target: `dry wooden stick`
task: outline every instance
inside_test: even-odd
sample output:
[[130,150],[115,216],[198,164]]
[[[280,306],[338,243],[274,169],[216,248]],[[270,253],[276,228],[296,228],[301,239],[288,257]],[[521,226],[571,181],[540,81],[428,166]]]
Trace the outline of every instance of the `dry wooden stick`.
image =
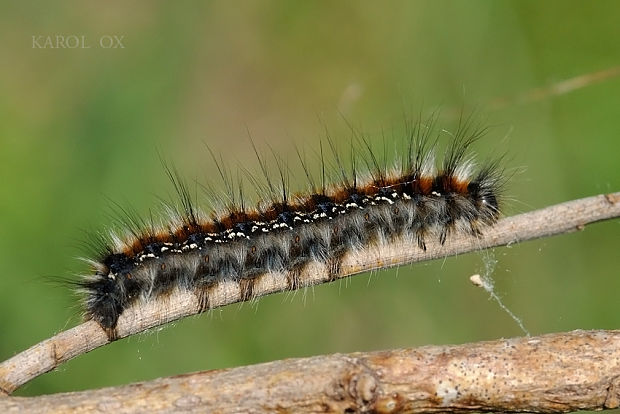
[[9,397],[0,399],[0,412],[98,412],[139,412],[160,413],[165,412],[332,413],[362,412],[395,413],[478,412],[482,411],[560,413],[581,410],[598,410],[616,408],[620,405],[620,331],[572,331],[574,332],[452,346],[438,346],[365,353],[340,354],[279,361],[251,366],[182,375],[118,387],[34,397]]
[[[427,245],[427,250],[423,251],[415,244],[398,241],[387,245],[371,247],[345,257],[341,266],[341,278],[362,272],[454,255],[583,229],[586,224],[620,216],[620,193],[611,193],[568,202],[500,220],[495,226],[486,230],[484,235],[478,238],[467,236],[455,236],[448,239],[444,245],[431,241]],[[108,338],[97,323],[88,321],[42,342],[5,361],[0,364],[0,394],[10,394],[20,386],[40,375],[54,369],[66,361],[108,343]],[[120,339],[143,331],[199,312],[200,307],[196,297],[189,292],[177,291],[172,294],[167,307],[145,305],[139,309],[133,308],[127,309],[120,317],[116,328]],[[242,300],[239,284],[232,283],[220,284],[210,295],[210,304],[214,307],[225,306]],[[252,290],[256,297],[287,290],[288,285],[283,275],[267,274],[262,276]],[[312,284],[324,283],[330,280],[329,272],[322,264],[308,266],[302,278]]]

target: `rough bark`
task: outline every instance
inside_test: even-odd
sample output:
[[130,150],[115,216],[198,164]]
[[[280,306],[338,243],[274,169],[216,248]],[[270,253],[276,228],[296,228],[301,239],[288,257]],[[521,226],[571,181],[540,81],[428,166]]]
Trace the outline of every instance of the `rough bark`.
[[188,374],[112,388],[25,398],[13,397],[0,398],[0,412],[64,412],[87,413],[96,412],[133,413],[137,412],[164,413],[168,412],[329,413],[364,412],[395,413],[474,412],[482,411],[559,413],[580,410],[598,410],[618,407],[620,402],[620,331],[575,331],[571,332],[452,346],[438,346],[364,353],[342,354],[279,361],[244,367]]

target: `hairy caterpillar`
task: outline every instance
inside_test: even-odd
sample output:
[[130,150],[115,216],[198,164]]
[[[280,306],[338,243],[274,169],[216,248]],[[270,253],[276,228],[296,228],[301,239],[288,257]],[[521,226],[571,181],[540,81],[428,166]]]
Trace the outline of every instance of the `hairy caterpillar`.
[[[228,201],[223,212],[207,215],[196,207],[187,187],[172,168],[165,167],[180,199],[180,209],[170,208],[169,221],[159,224],[125,213],[126,236],[97,237],[97,258],[89,261],[93,270],[77,283],[84,294],[85,316],[99,323],[111,339],[115,339],[115,327],[120,315],[128,308],[164,298],[175,288],[195,293],[203,311],[209,309],[209,291],[220,283],[233,281],[240,285],[241,301],[252,298],[253,285],[263,274],[275,272],[285,275],[289,288],[294,289],[304,285],[301,275],[304,267],[313,262],[325,263],[334,277],[339,274],[340,260],[346,254],[372,244],[379,244],[401,237],[425,250],[427,237],[437,237],[442,244],[452,232],[465,232],[475,238],[485,227],[494,224],[500,215],[500,195],[505,179],[497,159],[476,168],[468,153],[471,145],[484,131],[473,126],[470,118],[461,121],[446,150],[439,169],[434,162],[438,135],[433,127],[433,119],[426,125],[418,123],[410,129],[399,167],[388,168],[386,163],[382,164],[364,139],[357,142],[364,148],[362,156],[352,149],[351,169],[345,168],[335,147],[330,143],[339,180],[331,185],[326,184],[324,158],[321,151],[321,184],[316,186],[301,154],[299,160],[311,185],[307,192],[291,195],[288,186],[287,169],[275,158],[279,176],[277,185],[271,178],[265,160],[258,156],[265,183],[251,180],[267,196],[254,208],[246,206],[241,185],[235,186],[221,163],[211,154],[228,189]],[[358,169],[357,156],[364,160],[367,172],[364,178]]]

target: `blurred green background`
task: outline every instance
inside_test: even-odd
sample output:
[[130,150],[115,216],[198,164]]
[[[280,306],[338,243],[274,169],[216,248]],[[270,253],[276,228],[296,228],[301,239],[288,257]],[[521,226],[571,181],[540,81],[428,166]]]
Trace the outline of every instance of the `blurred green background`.
[[[49,277],[68,277],[86,269],[76,258],[85,254],[80,244],[86,231],[108,228],[110,199],[143,212],[159,209],[158,198],[172,194],[157,153],[174,162],[185,178],[220,183],[203,143],[207,143],[236,169],[239,162],[256,172],[247,130],[261,148],[271,148],[294,165],[294,143],[315,149],[326,125],[333,139],[348,142],[351,135],[344,118],[379,143],[383,131],[402,130],[403,116],[440,109],[439,124],[451,128],[461,108],[474,108],[492,129],[476,148],[482,156],[506,150],[509,169],[517,171],[507,187],[506,215],[513,214],[576,198],[620,190],[620,78],[611,76],[596,83],[597,73],[620,65],[620,2],[514,1],[373,1],[119,2],[66,2],[2,1],[0,8],[0,265],[0,360],[79,322],[78,300],[70,290],[49,283]],[[449,344],[523,335],[520,329],[482,289],[472,286],[468,276],[483,270],[487,254],[479,253],[352,278],[295,294],[274,295],[252,304],[230,306],[98,349],[38,378],[16,394],[31,395],[115,385],[192,371],[237,366],[292,357],[435,344]],[[620,328],[618,234],[619,220],[588,226],[587,231],[493,250],[498,264],[493,276],[498,294],[532,334],[590,328]],[[39,48],[47,36],[82,36],[88,48]],[[580,89],[551,92],[565,80],[581,76],[586,80]],[[114,41],[102,36],[121,37],[122,48],[103,48]],[[292,186],[303,189],[302,176]]]

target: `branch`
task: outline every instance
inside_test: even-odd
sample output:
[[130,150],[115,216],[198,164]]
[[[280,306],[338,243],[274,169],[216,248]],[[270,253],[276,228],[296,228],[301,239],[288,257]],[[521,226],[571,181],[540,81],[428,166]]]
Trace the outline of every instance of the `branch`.
[[250,366],[188,374],[117,387],[33,397],[9,397],[0,399],[0,412],[100,412],[105,409],[116,412],[208,412],[297,413],[334,412],[421,413],[481,411],[559,413],[580,410],[596,410],[616,408],[620,405],[620,331],[573,331],[573,332],[453,346],[438,346],[364,353],[341,354],[279,361]]
[[[345,257],[342,262],[340,278],[375,269],[380,269],[460,254],[583,229],[587,224],[620,216],[620,193],[611,193],[568,202],[500,220],[496,225],[485,230],[485,234],[477,238],[465,235],[453,235],[442,245],[437,241],[428,241],[426,251],[421,250],[416,244],[399,241],[384,245],[371,247]],[[10,394],[20,386],[40,375],[56,368],[65,361],[109,343],[108,337],[96,322],[89,321],[47,339],[0,364],[0,393]],[[117,324],[118,337],[123,338],[178,319],[198,313],[200,308],[197,298],[191,292],[177,291],[172,293],[167,306],[155,305],[130,308],[124,311]],[[237,283],[230,282],[218,285],[209,296],[211,307],[220,307],[241,301],[243,296]],[[288,286],[285,275],[269,273],[262,276],[253,287],[254,298],[287,290]],[[328,268],[315,262],[306,268],[300,278],[308,283],[304,286],[330,282]]]

